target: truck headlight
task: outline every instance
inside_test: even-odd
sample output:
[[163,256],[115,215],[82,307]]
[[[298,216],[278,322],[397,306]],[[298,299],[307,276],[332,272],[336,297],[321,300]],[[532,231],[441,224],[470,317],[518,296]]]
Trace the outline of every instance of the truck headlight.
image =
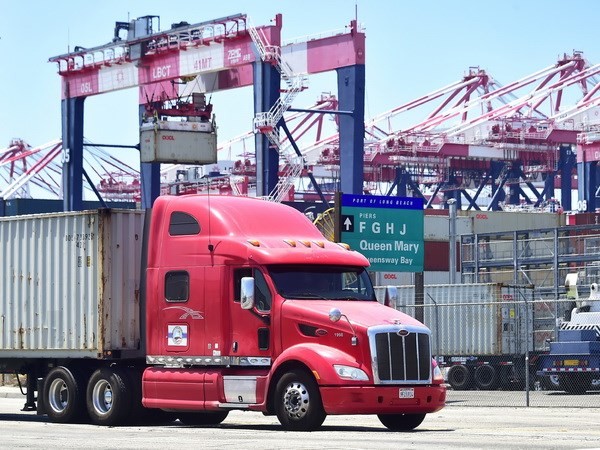
[[432,361],[433,371],[433,381],[436,382],[442,383],[444,382],[444,378],[443,374],[436,361],[434,360]]
[[343,379],[351,380],[368,381],[369,379],[366,373],[362,370],[358,368],[350,366],[342,365],[333,365],[334,368],[338,376]]

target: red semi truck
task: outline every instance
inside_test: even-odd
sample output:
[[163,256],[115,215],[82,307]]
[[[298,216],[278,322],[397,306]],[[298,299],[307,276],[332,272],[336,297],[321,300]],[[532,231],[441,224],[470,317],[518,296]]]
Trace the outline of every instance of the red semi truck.
[[[0,371],[27,374],[27,409],[35,408],[57,422],[89,421],[101,425],[116,425],[165,412],[186,424],[219,424],[231,410],[251,410],[277,416],[285,430],[312,430],[318,428],[329,414],[375,414],[390,430],[412,430],[429,414],[445,406],[446,390],[443,378],[432,356],[430,330],[414,319],[377,301],[368,273],[367,258],[343,245],[327,241],[304,215],[290,207],[256,198],[196,196],[159,197],[150,211],[104,210],[0,218],[1,296]],[[393,302],[395,287],[386,292]]]

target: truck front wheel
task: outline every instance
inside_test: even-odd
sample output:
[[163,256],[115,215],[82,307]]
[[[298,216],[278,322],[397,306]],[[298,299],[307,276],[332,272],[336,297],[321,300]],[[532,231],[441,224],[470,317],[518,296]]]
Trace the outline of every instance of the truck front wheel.
[[275,406],[277,417],[284,429],[294,431],[309,431],[314,430],[320,427],[325,419],[326,415],[323,406],[317,383],[312,376],[301,370],[294,370],[282,376],[276,387],[276,391]]
[[426,415],[427,414],[379,414],[378,417],[382,424],[390,430],[395,431],[410,431],[414,429],[420,425],[423,421]]
[[93,423],[99,425],[113,426],[121,424],[126,417],[128,417],[132,407],[132,387],[128,377],[121,369],[100,368],[94,372],[89,381],[86,394],[87,408],[88,412]]
[[84,382],[82,378],[76,370],[60,366],[51,370],[48,374],[44,382],[43,395],[46,408],[46,413],[53,422],[62,423],[69,423],[82,421],[85,417],[85,405]]

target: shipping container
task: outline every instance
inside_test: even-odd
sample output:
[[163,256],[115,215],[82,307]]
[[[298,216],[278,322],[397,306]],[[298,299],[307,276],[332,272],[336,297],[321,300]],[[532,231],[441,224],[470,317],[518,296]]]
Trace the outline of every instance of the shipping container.
[[29,215],[0,219],[0,270],[4,275],[0,280],[0,315],[2,322],[0,333],[0,358],[35,357],[39,358],[98,357],[118,351],[140,351],[140,314],[139,303],[141,246],[144,213],[138,210],[101,210],[39,215]]
[[582,212],[580,213],[570,213],[566,215],[566,225],[600,225],[600,212]]
[[[12,198],[5,200],[0,199],[0,217],[5,216],[13,216],[31,214],[51,213],[63,211],[64,207],[63,200],[52,199]],[[128,209],[136,209],[136,202],[116,201],[114,202],[105,202],[105,206],[109,208]],[[89,210],[104,207],[99,201],[83,201],[83,209]]]
[[[427,241],[442,241],[449,242],[449,227],[450,229],[449,217],[433,215],[433,216],[426,215],[424,218],[424,239]],[[473,220],[468,217],[456,217],[456,235],[457,237],[464,234],[473,234]]]
[[178,122],[160,121],[156,123],[149,123],[142,125],[140,136],[141,147],[140,152],[141,162],[159,162],[187,164],[208,164],[217,162],[217,156],[216,135],[210,122]]
[[[520,295],[526,295],[528,300],[533,300],[532,289],[520,288],[517,294],[514,287],[502,284],[443,284],[441,285],[424,285],[424,323],[431,328],[434,333],[440,336],[438,354],[452,356],[469,354],[492,355],[524,353],[526,341],[530,344],[530,350],[534,350],[532,345],[533,317],[529,316],[530,325],[526,326],[526,314],[519,301]],[[414,286],[400,286],[398,290],[398,298],[397,309],[415,314],[415,301]]]
[[[411,285],[415,284],[415,273],[411,272],[376,272],[375,279],[376,286],[388,286]],[[424,284],[445,284],[449,283],[449,272],[445,271],[427,271],[426,269],[423,273]],[[459,279],[461,273],[457,273],[455,278]]]
[[566,219],[564,214],[550,213],[541,212],[537,213],[518,212],[508,211],[458,211],[459,216],[465,216],[473,219],[473,234],[508,231],[527,230],[535,230],[547,228],[555,228],[565,225]]

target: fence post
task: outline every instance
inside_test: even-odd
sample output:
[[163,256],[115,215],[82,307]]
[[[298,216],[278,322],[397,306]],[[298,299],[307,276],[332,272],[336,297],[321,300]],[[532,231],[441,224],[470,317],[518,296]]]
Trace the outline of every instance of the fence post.
[[525,347],[525,374],[526,396],[526,406],[529,407],[530,405],[530,379],[529,362],[530,358],[529,351],[529,337],[530,333],[529,324],[529,306],[527,302],[527,295],[522,295],[525,307]]
[[424,324],[424,272],[415,272],[415,291],[414,295],[415,313],[415,319]]

